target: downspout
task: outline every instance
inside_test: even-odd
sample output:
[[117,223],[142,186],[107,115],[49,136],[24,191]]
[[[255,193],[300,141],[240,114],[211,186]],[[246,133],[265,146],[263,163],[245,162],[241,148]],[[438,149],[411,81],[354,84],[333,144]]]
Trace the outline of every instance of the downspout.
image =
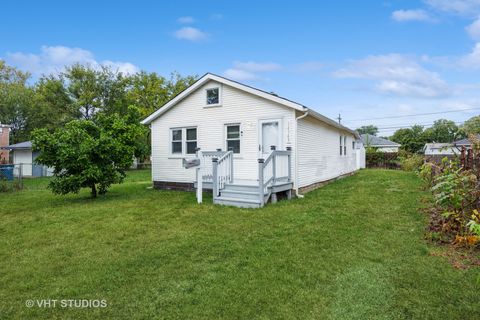
[[298,117],[296,117],[295,122],[295,144],[296,142],[295,151],[295,195],[299,198],[303,198],[304,196],[299,193],[299,188],[298,169],[298,120],[300,120],[304,118],[308,115],[308,109],[306,110],[304,114]]

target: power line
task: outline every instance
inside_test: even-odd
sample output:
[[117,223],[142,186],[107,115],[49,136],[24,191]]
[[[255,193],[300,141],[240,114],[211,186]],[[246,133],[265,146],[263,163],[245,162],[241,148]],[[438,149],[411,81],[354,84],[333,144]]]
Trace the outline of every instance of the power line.
[[[406,125],[399,126],[383,127],[379,127],[378,129],[379,131],[383,131],[395,129],[411,128],[413,126],[417,125],[422,126],[428,128],[434,125],[434,123],[426,123],[422,124]],[[464,122],[453,122],[456,124],[461,124]]]
[[480,108],[476,107],[478,108],[461,109],[457,110],[450,110],[438,112],[422,113],[405,115],[391,116],[380,117],[359,119],[347,120],[347,122],[358,121],[379,120],[385,119],[404,118],[419,116],[428,115],[442,114],[449,113],[462,112],[467,111],[480,110]]

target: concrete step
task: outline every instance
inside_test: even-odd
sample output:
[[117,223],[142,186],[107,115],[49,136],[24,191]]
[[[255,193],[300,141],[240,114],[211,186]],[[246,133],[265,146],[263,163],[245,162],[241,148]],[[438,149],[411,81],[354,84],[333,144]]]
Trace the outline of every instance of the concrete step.
[[214,203],[216,204],[223,205],[232,206],[244,208],[259,208],[260,206],[260,202],[259,200],[247,199],[233,198],[222,196],[221,196],[214,199]]

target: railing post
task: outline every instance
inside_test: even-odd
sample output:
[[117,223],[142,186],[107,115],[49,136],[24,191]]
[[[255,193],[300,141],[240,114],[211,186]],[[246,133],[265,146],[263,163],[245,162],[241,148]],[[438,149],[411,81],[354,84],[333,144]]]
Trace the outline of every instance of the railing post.
[[287,147],[286,149],[288,152],[287,158],[288,164],[288,180],[290,183],[292,179],[291,174],[292,170],[291,157],[291,152],[292,148],[291,147]]
[[260,158],[258,161],[259,187],[259,194],[260,206],[262,207],[264,204],[264,159]]
[[212,177],[213,183],[213,196],[215,199],[218,195],[218,159],[217,157],[213,157],[212,160],[212,173],[213,179]]
[[196,167],[197,188],[196,193],[197,199],[197,203],[202,203],[203,201],[203,160],[202,153],[200,148],[196,148],[196,153],[197,157],[200,161],[200,165],[197,169]]
[[274,145],[271,146],[272,156],[272,182],[274,185],[276,178],[276,153],[275,155],[276,146]]
[[230,149],[233,149],[229,151],[231,151],[230,160],[230,182],[233,183],[234,181],[234,157],[233,148]]

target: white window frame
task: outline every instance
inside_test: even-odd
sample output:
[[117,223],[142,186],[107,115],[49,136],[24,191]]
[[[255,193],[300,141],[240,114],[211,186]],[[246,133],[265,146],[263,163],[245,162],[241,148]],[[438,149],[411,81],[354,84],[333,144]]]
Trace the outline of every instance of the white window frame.
[[344,156],[347,156],[347,136],[345,136],[343,137],[344,141]]
[[[222,86],[220,85],[216,86],[210,86],[206,88],[205,87],[204,96],[205,106],[206,108],[213,107],[218,107],[222,105]],[[208,92],[208,90],[212,90],[213,89],[218,89],[218,94],[219,96],[218,103],[214,104],[208,104],[207,98]]]
[[[186,127],[178,127],[170,128],[169,151],[170,157],[181,157],[195,155],[195,153],[187,153],[187,142],[192,142],[196,141],[197,143],[197,149],[198,147],[198,140],[199,142],[198,133],[198,127],[196,126],[190,126]],[[196,129],[196,140],[187,140],[187,129]],[[173,153],[173,142],[181,142],[182,148],[182,152],[180,153]],[[181,141],[177,140],[173,141],[173,131],[175,130],[181,130],[182,134],[182,139]]]
[[339,137],[340,141],[339,147],[340,145],[340,153],[339,153],[341,157],[343,154],[343,137],[340,133]]
[[[228,149],[228,136],[227,127],[230,126],[238,126],[239,128],[239,139],[238,139],[240,143],[240,152],[238,153],[234,153],[234,156],[241,156],[243,152],[243,145],[242,136],[243,136],[242,132],[242,127],[241,123],[225,123],[224,126],[224,146],[226,151],[230,151]],[[229,139],[232,140],[237,140],[235,139]]]

